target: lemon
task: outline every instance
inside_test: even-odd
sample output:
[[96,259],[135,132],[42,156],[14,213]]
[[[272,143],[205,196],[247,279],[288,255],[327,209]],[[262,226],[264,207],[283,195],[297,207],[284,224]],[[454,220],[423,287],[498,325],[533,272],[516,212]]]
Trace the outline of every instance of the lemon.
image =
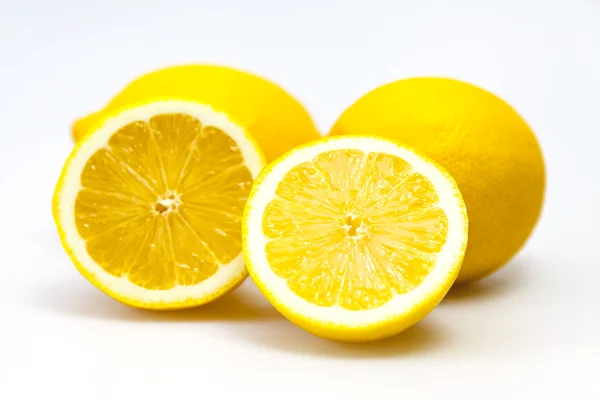
[[169,99],[153,101],[119,110],[99,121],[95,129],[79,141],[66,162],[54,194],[53,213],[62,243],[77,268],[94,285],[117,300],[132,306],[154,309],[168,309],[190,307],[210,301],[238,285],[247,275],[242,254],[241,223],[243,208],[252,184],[265,162],[259,147],[245,130],[226,115],[196,102]]
[[245,128],[255,139],[262,149],[268,161],[272,160],[297,145],[319,138],[319,134],[306,110],[292,96],[276,85],[255,75],[227,67],[208,65],[187,65],[161,69],[139,77],[113,98],[105,108],[80,119],[74,123],[72,133],[76,141],[80,139],[102,119],[104,115],[118,108],[156,98],[172,97],[190,99],[204,104],[208,104],[216,110],[227,113],[229,117]]
[[464,203],[456,184],[448,173],[428,158],[390,140],[358,136],[329,138],[303,145],[289,152],[265,168],[256,180],[248,200],[243,219],[243,247],[247,268],[258,287],[275,307],[292,322],[319,336],[344,341],[367,341],[394,335],[420,320],[438,304],[456,279],[466,247],[468,224]]
[[543,201],[545,184],[545,167],[540,147],[532,130],[513,108],[496,96],[478,87],[452,79],[434,78],[413,78],[399,81],[382,86],[365,95],[344,112],[330,131],[330,135],[374,134],[398,140],[415,148],[432,158],[448,170],[457,182],[465,201],[469,216],[469,243],[458,282],[467,282],[481,278],[498,269],[516,254],[530,235],[540,215]]

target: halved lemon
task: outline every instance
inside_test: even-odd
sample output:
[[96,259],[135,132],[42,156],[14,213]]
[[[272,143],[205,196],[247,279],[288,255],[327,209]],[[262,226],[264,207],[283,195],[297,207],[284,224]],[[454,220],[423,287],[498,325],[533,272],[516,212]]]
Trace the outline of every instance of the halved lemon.
[[97,287],[119,301],[137,307],[156,309],[184,308],[208,302],[238,285],[247,275],[242,254],[241,225],[243,209],[253,182],[265,163],[261,150],[243,128],[224,114],[196,102],[169,99],[154,101],[117,111],[100,122],[95,129],[79,141],[66,163],[56,188],[53,203],[54,218],[64,247],[80,272]]
[[257,286],[280,312],[293,322],[318,336],[345,341],[364,341],[384,338],[400,332],[423,318],[440,302],[457,277],[466,248],[468,223],[464,202],[455,182],[447,172],[430,159],[396,142],[374,137],[342,136],[319,140],[292,150],[264,169],[256,180],[246,206],[243,222],[243,242],[246,265]]

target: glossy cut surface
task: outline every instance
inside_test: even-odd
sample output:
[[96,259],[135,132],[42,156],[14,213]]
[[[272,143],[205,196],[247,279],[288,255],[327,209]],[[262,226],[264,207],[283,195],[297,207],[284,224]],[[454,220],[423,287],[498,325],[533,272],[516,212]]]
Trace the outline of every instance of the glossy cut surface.
[[448,222],[444,211],[437,205],[438,199],[435,188],[425,176],[414,171],[410,165],[395,155],[379,153],[365,153],[356,149],[345,149],[326,152],[293,168],[278,185],[276,196],[266,207],[263,219],[263,232],[267,240],[265,251],[272,270],[287,282],[288,287],[297,295],[314,304],[328,307],[337,306],[350,310],[362,310],[376,308],[391,300],[394,295],[409,292],[420,284],[435,264],[438,253],[446,241]]
[[94,153],[81,172],[81,188],[76,198],[74,214],[79,235],[85,240],[88,253],[105,271],[116,277],[124,277],[134,284],[147,289],[164,290],[179,286],[195,285],[212,276],[220,266],[230,262],[241,252],[241,221],[242,213],[253,179],[234,140],[224,132],[187,114],[175,113],[154,116],[147,121],[136,121],[125,126],[113,134],[107,145]]

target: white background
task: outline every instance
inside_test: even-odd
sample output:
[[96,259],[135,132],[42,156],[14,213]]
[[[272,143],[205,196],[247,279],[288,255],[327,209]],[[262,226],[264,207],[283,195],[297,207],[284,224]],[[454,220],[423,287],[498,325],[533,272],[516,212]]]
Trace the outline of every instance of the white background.
[[[600,217],[600,1],[332,1],[132,1],[0,0],[0,360],[0,399],[188,399],[219,398],[226,393],[241,393],[248,397],[377,398],[433,399],[448,398],[600,398],[600,263],[598,258]],[[251,281],[215,304],[189,311],[162,314],[126,308],[96,290],[77,273],[60,246],[51,216],[51,195],[63,162],[73,145],[69,136],[70,124],[77,117],[97,109],[136,75],[169,64],[207,62],[236,66],[269,77],[302,99],[322,130],[326,132],[340,113],[359,96],[382,83],[409,76],[432,75],[455,77],[475,83],[503,97],[525,117],[540,138],[548,168],[548,190],[543,217],[527,247],[508,266],[490,278],[461,290],[454,290],[436,310],[414,328],[393,339],[366,345],[344,345],[316,338],[286,321],[259,295]]]

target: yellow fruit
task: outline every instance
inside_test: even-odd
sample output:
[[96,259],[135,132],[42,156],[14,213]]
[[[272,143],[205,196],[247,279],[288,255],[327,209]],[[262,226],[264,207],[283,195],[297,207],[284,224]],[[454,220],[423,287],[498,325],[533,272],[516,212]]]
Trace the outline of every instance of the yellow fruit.
[[395,142],[385,139],[358,137],[329,138],[303,145],[287,153],[266,168],[255,181],[243,217],[243,250],[249,272],[259,288],[278,310],[294,323],[319,336],[344,341],[368,341],[391,336],[419,321],[439,303],[455,280],[466,248],[468,223],[464,203],[455,182],[446,171],[430,160]]
[[545,170],[541,150],[532,130],[513,108],[496,96],[478,87],[452,79],[434,78],[413,78],[390,83],[368,93],[346,110],[331,129],[330,135],[372,134],[394,139],[411,146],[429,156],[447,169],[457,182],[465,201],[469,216],[469,243],[458,282],[467,282],[484,277],[504,265],[523,245],[531,233],[540,215],[544,196]]
[[196,102],[173,100],[156,100],[117,111],[98,122],[95,129],[78,142],[65,165],[54,194],[53,213],[62,243],[75,265],[84,276],[105,293],[122,302],[137,307],[156,309],[184,308],[209,302],[237,285],[247,276],[241,251],[241,221],[243,209],[252,184],[265,162],[260,149],[246,131],[226,115]]
[[252,74],[221,66],[203,65],[185,65],[158,70],[142,76],[133,81],[123,90],[102,110],[89,115],[75,122],[72,133],[76,141],[81,139],[104,115],[122,107],[156,98],[183,98],[210,105],[213,109],[226,113],[252,135],[261,147],[269,162],[295,146],[321,137],[305,109],[292,96],[276,85]]

